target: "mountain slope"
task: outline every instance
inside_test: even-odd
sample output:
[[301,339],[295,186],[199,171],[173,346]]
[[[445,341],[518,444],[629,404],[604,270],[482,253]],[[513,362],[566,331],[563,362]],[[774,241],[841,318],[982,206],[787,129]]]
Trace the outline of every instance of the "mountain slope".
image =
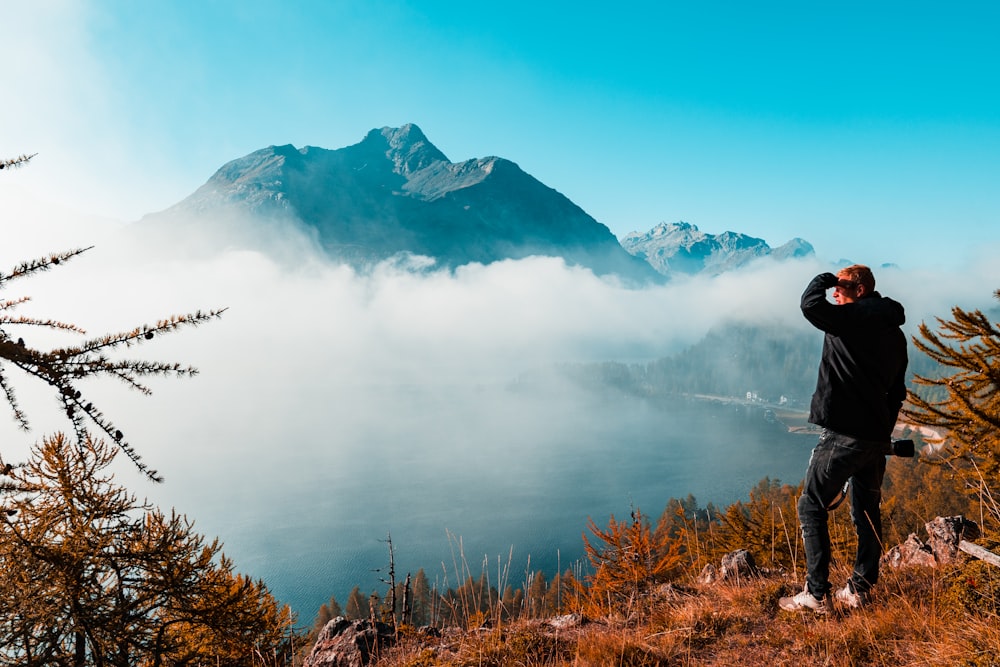
[[601,274],[613,273],[640,283],[661,280],[646,262],[625,252],[610,231],[561,194],[539,182],[510,161],[495,156],[452,164],[412,123],[401,127],[373,130],[358,144],[335,150],[312,147],[272,146],[227,163],[191,196],[163,212],[143,217],[141,227],[175,228],[193,225],[199,229],[227,227],[226,234],[239,234],[240,221],[249,218],[286,230],[302,231],[330,256],[361,265],[406,252],[433,257],[442,265],[452,267],[472,262],[490,262],[533,255],[558,256]]

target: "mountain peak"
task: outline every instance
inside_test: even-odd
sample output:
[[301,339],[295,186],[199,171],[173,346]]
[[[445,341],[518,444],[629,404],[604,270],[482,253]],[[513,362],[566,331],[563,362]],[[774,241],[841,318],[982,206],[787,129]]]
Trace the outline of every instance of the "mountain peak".
[[[275,235],[297,232],[332,257],[362,267],[403,252],[435,258],[438,266],[451,268],[472,262],[484,263],[542,255],[562,257],[567,263],[584,266],[601,275],[614,274],[635,285],[659,281],[661,277],[646,263],[626,253],[609,230],[568,199],[526,173],[512,161],[493,156],[453,163],[429,141],[417,125],[411,124],[370,130],[359,143],[334,150],[313,147],[271,146],[230,162],[192,195],[162,213],[144,217],[146,228],[165,228],[175,224],[191,230],[218,230],[220,239],[244,227],[273,227]],[[230,236],[222,241],[230,245],[242,243]]]
[[795,258],[809,256],[814,254],[814,249],[812,245],[803,239],[796,237],[784,244],[773,249],[772,255],[778,259]]
[[371,130],[360,145],[382,151],[393,164],[395,173],[406,176],[429,166],[436,162],[448,162],[448,158],[428,140],[418,126],[412,123],[408,123],[398,128],[386,127]]
[[400,127],[396,128],[386,126],[377,131],[394,147],[418,143],[429,143],[427,137],[416,124],[410,123],[406,123]]

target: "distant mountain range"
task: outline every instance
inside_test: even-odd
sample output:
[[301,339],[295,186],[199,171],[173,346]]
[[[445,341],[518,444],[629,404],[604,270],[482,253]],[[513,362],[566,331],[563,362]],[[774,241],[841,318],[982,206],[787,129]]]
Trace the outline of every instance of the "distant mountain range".
[[632,232],[621,239],[621,246],[631,254],[645,260],[662,275],[706,273],[716,274],[738,268],[757,258],[769,256],[778,260],[813,255],[815,249],[808,243],[798,237],[774,249],[761,239],[730,231],[717,235],[702,232],[694,225],[684,222],[661,223],[646,233]]
[[522,171],[515,163],[496,156],[451,163],[413,123],[396,128],[372,129],[360,143],[334,150],[313,147],[271,146],[227,163],[189,197],[161,212],[145,216],[133,227],[172,240],[190,238],[192,246],[211,236],[229,246],[249,243],[250,229],[268,230],[259,245],[271,249],[278,240],[296,234],[331,257],[360,267],[402,254],[432,257],[438,266],[454,267],[473,262],[486,263],[538,255],[563,257],[568,264],[585,266],[599,275],[615,274],[632,283],[660,282],[673,273],[719,272],[735,268],[759,256],[792,257],[811,253],[813,248],[799,238],[772,251],[763,240],[729,232],[713,237],[686,223],[660,224],[645,234],[631,233],[620,242],[608,229],[563,195]]

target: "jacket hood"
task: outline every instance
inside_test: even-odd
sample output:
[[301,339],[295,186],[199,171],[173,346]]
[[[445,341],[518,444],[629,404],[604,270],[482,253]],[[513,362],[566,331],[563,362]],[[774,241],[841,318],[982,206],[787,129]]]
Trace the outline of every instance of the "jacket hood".
[[890,298],[882,296],[878,291],[874,291],[870,297],[866,299],[862,299],[856,303],[861,304],[870,309],[873,316],[884,317],[886,326],[900,326],[905,323],[905,310],[902,304]]

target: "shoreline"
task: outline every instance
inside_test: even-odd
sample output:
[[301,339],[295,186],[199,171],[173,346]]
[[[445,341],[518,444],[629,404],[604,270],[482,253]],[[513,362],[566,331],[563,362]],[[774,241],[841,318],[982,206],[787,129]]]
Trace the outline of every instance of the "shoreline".
[[[795,409],[783,404],[777,404],[759,400],[737,397],[706,394],[687,394],[686,396],[698,400],[727,404],[734,404],[750,407],[759,407],[764,411],[766,420],[770,414],[774,421],[785,427],[789,433],[805,435],[813,434],[818,435],[825,429],[808,421],[809,414],[807,410]],[[947,438],[941,432],[932,428],[898,420],[892,434],[892,438],[901,438],[916,433],[930,445],[930,441],[942,442]],[[940,447],[936,443],[933,447]]]
[[794,409],[785,404],[771,403],[757,399],[707,394],[686,394],[690,397],[699,400],[727,404],[733,404],[759,408],[764,412],[766,420],[770,414],[773,420],[786,428],[788,433],[801,434],[818,434],[822,432],[823,428],[808,422],[808,410]]

